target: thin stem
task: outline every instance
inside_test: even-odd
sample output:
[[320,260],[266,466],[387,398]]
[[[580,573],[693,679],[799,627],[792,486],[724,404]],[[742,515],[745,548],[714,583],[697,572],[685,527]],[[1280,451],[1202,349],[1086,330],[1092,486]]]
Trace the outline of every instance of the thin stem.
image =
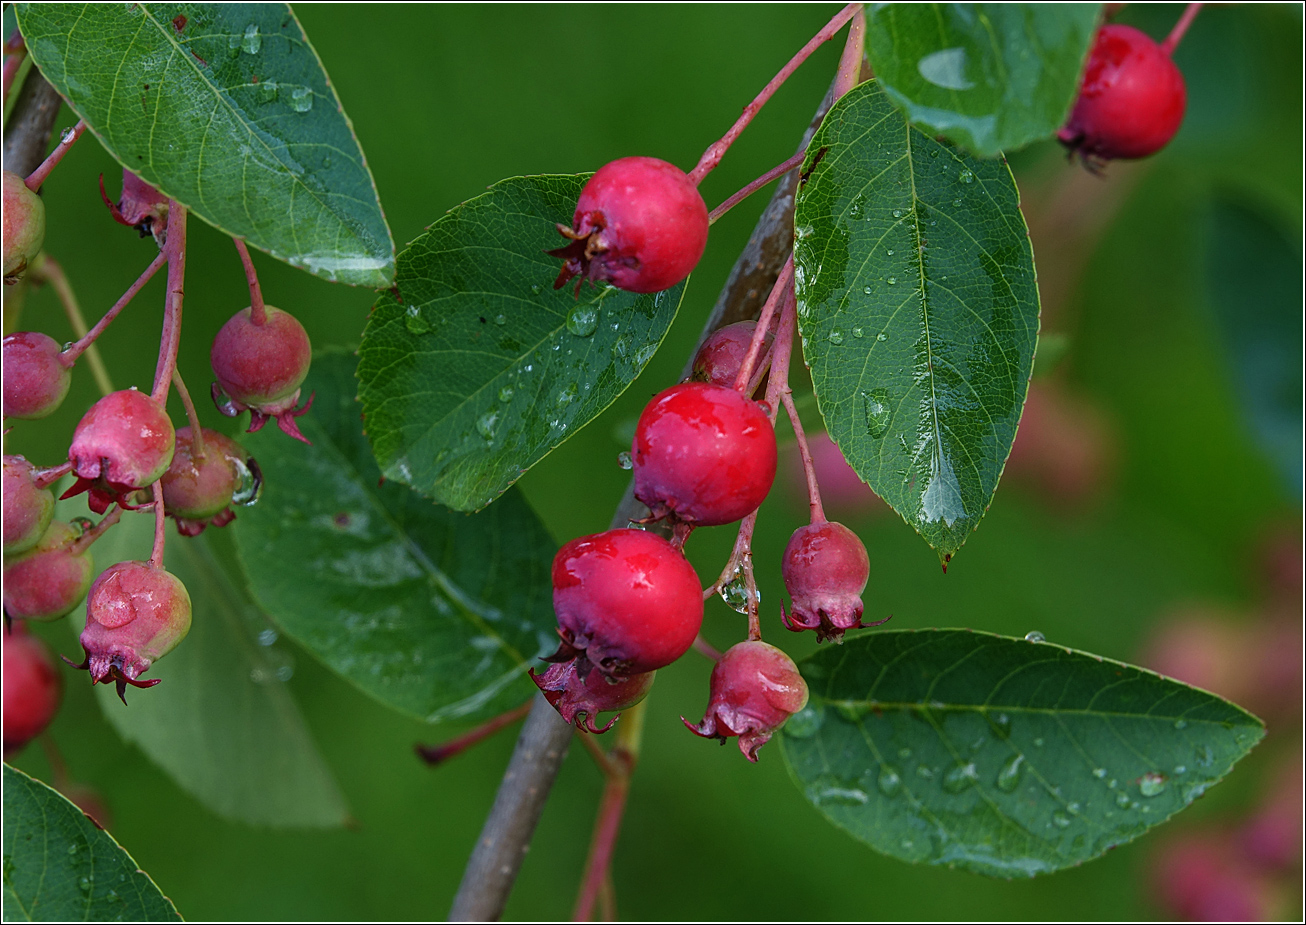
[[55,789],[61,789],[70,781],[66,764],[53,738],[49,733],[45,732],[39,736],[42,749],[51,768]]
[[615,896],[615,889],[610,866],[600,887],[598,899],[601,921],[612,922],[617,920],[617,914]]
[[[16,48],[11,48],[12,38],[5,43],[5,50],[3,68],[3,102],[7,104],[9,95],[14,81],[26,56],[26,49],[20,39]],[[18,36],[17,29],[14,36]]]
[[44,181],[86,129],[86,124],[83,120],[79,120],[71,131],[65,131],[58,145],[33,172],[26,177],[25,184],[32,192],[37,192]]
[[463,735],[437,746],[416,745],[415,750],[418,756],[430,766],[442,763],[526,716],[532,706],[529,700],[522,705],[493,718]]
[[161,480],[156,480],[151,487],[154,501],[153,505],[155,518],[154,541],[150,561],[151,566],[155,568],[162,568],[165,548],[165,529],[166,517]]
[[616,772],[607,752],[596,742],[596,737],[577,727],[574,738],[579,741],[595,762],[599,770],[606,778]]
[[70,549],[77,554],[83,552],[106,531],[121,520],[122,507],[115,503],[101,520],[75,540]]
[[33,474],[33,482],[39,490],[48,487],[73,470],[75,464],[71,460],[57,466],[36,470]]
[[708,148],[688,176],[695,185],[699,184],[706,175],[718,165],[724,154],[770,98],[792,73],[823,43],[833,37],[852,16],[862,8],[860,3],[852,3],[843,9],[805,45],[763,89],[759,95],[746,107],[740,117],[724,136]]
[[169,253],[165,250],[159,253],[136,281],[89,331],[80,337],[78,341],[60,354],[60,360],[66,366],[71,366],[83,352],[87,350],[107,327],[167,261]]
[[792,398],[792,391],[787,386],[779,395],[794,430],[801,457],[809,495],[810,518],[812,523],[822,523],[826,521],[816,478],[814,465],[802,424]]
[[168,254],[168,271],[164,318],[158,363],[156,369],[152,397],[161,404],[165,404],[176,363],[180,340],[186,256],[186,232],[187,209],[179,203],[169,199],[169,205],[165,249]]
[[1161,43],[1160,48],[1163,53],[1170,56],[1183,38],[1189,27],[1203,6],[1203,3],[1190,3],[1166,39]]
[[191,457],[193,462],[199,462],[204,458],[205,450],[202,429],[196,410],[188,390],[185,385],[178,368],[174,368],[172,381],[176,388],[183,405],[191,430]]
[[618,733],[618,742],[609,755],[611,773],[607,776],[592,838],[585,874],[574,911],[573,921],[587,921],[591,918],[595,901],[608,873],[630,785],[630,780],[638,760],[647,700],[624,712],[624,721]]
[[713,224],[733,207],[758,190],[802,164],[806,156],[806,150],[799,152],[779,165],[768,171],[742,188],[709,213],[709,224]]
[[833,95],[836,100],[840,98],[860,82],[864,55],[865,21],[862,9],[860,7],[851,19],[849,33],[838,67],[834,84]]
[[693,643],[693,648],[702,655],[715,662],[720,660],[722,653],[704,639],[700,633],[695,639]]
[[720,588],[734,579],[741,566],[743,557],[751,549],[751,538],[755,528],[757,512],[753,511],[741,523],[731,555],[717,580],[703,592],[704,600],[709,600],[714,594],[718,593]]
[[[43,254],[33,269],[33,277],[50,284],[60,301],[70,324],[80,343],[87,337],[88,330],[77,299],[69,281],[57,260],[47,254]],[[99,351],[88,339],[82,348],[86,353],[86,359],[101,395],[108,395],[115,390]],[[66,367],[70,367],[76,356],[69,357],[71,348],[60,353],[60,361]]]
[[774,345],[771,371],[765,400],[770,408],[769,414],[774,425],[779,409],[779,395],[788,388],[788,376],[796,319],[796,301],[792,283],[786,289],[784,296],[784,306],[782,311]]
[[744,392],[750,380],[754,366],[761,352],[764,341],[777,305],[792,280],[793,270],[793,257],[790,253],[760,313],[750,346],[738,373],[734,386],[739,392]]
[[233,241],[239,253],[246,276],[251,298],[251,322],[257,326],[262,326],[266,321],[266,312],[259,282],[248,250],[242,238],[236,237]]

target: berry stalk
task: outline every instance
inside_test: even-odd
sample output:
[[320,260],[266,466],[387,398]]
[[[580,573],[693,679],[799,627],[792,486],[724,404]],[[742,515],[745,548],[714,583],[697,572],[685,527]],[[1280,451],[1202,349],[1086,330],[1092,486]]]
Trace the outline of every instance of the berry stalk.
[[194,404],[178,369],[174,367],[172,381],[176,387],[191,429],[191,459],[196,462],[204,460],[205,450],[201,426]]
[[1204,4],[1199,2],[1189,4],[1168,36],[1160,45],[1160,49],[1165,55],[1170,56],[1183,38],[1192,22],[1200,11]]
[[815,473],[814,465],[806,437],[793,400],[791,391],[787,386],[781,393],[780,397],[795,433],[804,470],[809,496],[810,519],[812,523],[826,522]]
[[176,363],[180,340],[186,254],[186,231],[187,211],[185,207],[170,199],[166,237],[165,250],[168,256],[168,272],[164,319],[159,356],[151,397],[161,405],[165,405]]
[[98,523],[86,530],[72,545],[72,550],[77,554],[82,553],[104,533],[111,527],[119,522],[123,509],[120,504],[114,504],[101,519]]
[[60,354],[60,358],[66,367],[70,367],[83,353],[88,350],[99,336],[167,261],[169,255],[166,249],[160,252],[132,285],[128,288],[124,294],[89,331],[85,332],[74,344]]
[[[754,365],[756,364],[778,303],[787,287],[792,283],[793,267],[792,251],[784,264],[758,319],[753,338],[735,381],[735,388],[741,392],[745,391],[751,379]],[[775,355],[773,351],[773,367]]]
[[714,223],[736,205],[758,190],[774,180],[801,165],[806,156],[806,150],[797,153],[779,165],[768,171],[738,191],[709,213],[709,225]]
[[236,236],[233,240],[241,259],[251,296],[251,323],[259,327],[266,323],[267,317],[264,300],[261,293],[261,289],[251,257],[243,239]]
[[161,481],[156,480],[151,486],[155,523],[154,537],[152,551],[149,562],[152,567],[162,569],[165,545],[165,534],[166,515],[163,497],[163,489]]
[[32,192],[37,192],[44,181],[86,129],[86,123],[80,119],[73,128],[64,132],[58,145],[32,173],[27,176],[24,182]]
[[463,735],[437,746],[415,745],[415,753],[429,766],[435,766],[457,755],[509,725],[525,717],[531,708],[533,702],[529,700],[520,706],[495,717]]
[[[79,339],[77,343],[81,344],[89,332],[77,299],[69,281],[60,264],[53,257],[43,253],[31,270],[32,281],[49,283],[62,304],[71,327]],[[85,351],[88,365],[102,395],[107,395],[115,390],[103,360],[92,338],[84,343],[76,354],[71,353],[71,348],[60,352],[59,361],[69,369],[81,352]]]

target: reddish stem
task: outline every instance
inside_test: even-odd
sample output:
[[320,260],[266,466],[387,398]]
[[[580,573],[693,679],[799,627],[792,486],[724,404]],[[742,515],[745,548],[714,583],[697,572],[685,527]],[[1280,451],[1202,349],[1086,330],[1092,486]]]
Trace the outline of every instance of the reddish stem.
[[619,770],[607,778],[596,821],[586,868],[586,873],[573,915],[573,921],[587,921],[591,919],[594,904],[609,868],[630,785],[630,775],[634,765],[634,759],[615,749],[610,759],[619,766]]
[[37,192],[42,184],[49,174],[86,129],[86,124],[83,120],[79,120],[71,131],[65,131],[61,138],[60,142],[46,158],[44,162],[25,179],[25,183],[32,192]]
[[832,91],[833,100],[838,100],[860,82],[864,54],[865,20],[860,7],[851,20],[849,34],[838,67]]
[[159,253],[136,281],[124,294],[86,334],[59,355],[61,361],[65,367],[70,367],[97,338],[158,271],[169,258],[166,249]]
[[266,315],[265,304],[261,293],[261,289],[251,257],[243,239],[238,237],[233,239],[240,256],[244,269],[251,296],[251,322],[257,326],[262,326],[266,321]]
[[178,369],[174,367],[172,382],[176,387],[184,408],[191,430],[192,461],[199,462],[204,458],[205,450],[201,426],[194,404]]
[[719,661],[723,654],[709,643],[699,634],[695,639],[693,643],[693,647],[697,652],[714,661]]
[[810,519],[812,523],[822,523],[826,521],[817,483],[813,461],[805,434],[794,403],[791,390],[787,386],[780,392],[780,397],[794,430],[800,452],[809,494]]
[[20,43],[16,49],[10,50],[10,43],[6,41],[3,68],[3,101],[7,104],[11,88],[22,63],[26,57],[26,48]]
[[1170,33],[1160,46],[1162,52],[1168,56],[1170,56],[1183,38],[1186,32],[1204,4],[1200,3],[1190,3]]
[[150,561],[151,566],[155,568],[162,568],[165,548],[165,531],[166,515],[161,480],[156,480],[151,487],[154,501],[153,505],[155,518],[154,541]]
[[724,154],[770,98],[792,73],[823,43],[833,37],[852,16],[862,8],[861,3],[852,3],[843,9],[804,46],[766,86],[761,92],[744,110],[740,117],[724,136],[708,148],[688,176],[693,183],[699,184],[708,173],[718,165]]
[[617,920],[617,914],[615,896],[615,889],[610,867],[601,883],[598,899],[601,921],[612,922]]
[[164,317],[159,356],[154,382],[152,397],[161,404],[165,404],[175,369],[180,340],[186,256],[187,216],[186,207],[170,199],[169,204],[165,249],[168,255],[168,273]]
[[760,313],[750,346],[738,373],[733,387],[743,393],[749,384],[752,373],[761,351],[777,305],[784,292],[791,282],[793,273],[793,258],[792,253],[787,259]]
[[794,333],[796,326],[796,300],[791,278],[784,292],[784,302],[774,344],[772,361],[766,397],[770,415],[773,425],[778,415],[781,393],[788,390],[788,374],[792,351]]
[[33,473],[34,484],[41,489],[48,487],[73,470],[75,464],[71,460],[56,466],[38,470]]
[[79,554],[91,545],[106,531],[120,520],[122,509],[120,505],[115,504],[98,523],[89,529],[72,544],[71,548],[74,553]]
[[753,511],[741,523],[731,555],[717,580],[703,592],[704,601],[709,600],[724,585],[733,580],[736,574],[741,568],[744,556],[751,551],[751,538],[755,528],[757,512]]
[[[45,282],[51,286],[63,307],[71,327],[79,339],[87,337],[88,329],[71,284],[58,261],[46,253],[42,253],[31,269],[32,282]],[[106,367],[94,343],[88,343],[85,349],[87,363],[102,395],[107,395],[115,391]],[[68,369],[75,358],[68,359],[66,350],[59,355],[61,363]]]
[[430,766],[444,762],[524,717],[531,709],[532,701],[528,701],[520,706],[491,719],[463,735],[437,746],[416,745],[415,750],[418,756]]
[[801,165],[807,154],[804,149],[748,184],[709,213],[709,225],[714,223],[736,205],[750,195],[781,176]]

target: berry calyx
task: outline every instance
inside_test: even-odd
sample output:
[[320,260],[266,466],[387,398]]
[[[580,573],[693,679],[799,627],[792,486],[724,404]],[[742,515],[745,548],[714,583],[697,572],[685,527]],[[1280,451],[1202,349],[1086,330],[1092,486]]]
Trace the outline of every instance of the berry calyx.
[[3,575],[3,596],[4,612],[9,618],[51,621],[62,617],[74,609],[86,596],[94,571],[93,561],[89,549],[82,549],[77,543],[84,531],[73,525],[59,521],[52,521],[36,545],[5,564]]
[[3,553],[8,556],[25,551],[38,543],[50,523],[54,508],[53,494],[49,489],[38,486],[35,475],[35,467],[22,456],[4,455],[3,460]]
[[635,705],[645,698],[652,685],[655,672],[638,674],[619,680],[610,679],[585,659],[576,659],[555,665],[540,674],[529,672],[533,681],[566,722],[594,734],[606,732],[617,721],[616,715],[602,726],[597,726],[595,720],[599,713],[617,712]]
[[191,624],[191,602],[184,584],[172,574],[147,562],[125,561],[109,567],[95,581],[87,598],[87,621],[80,638],[86,657],[85,661],[76,667],[89,670],[93,684],[115,681],[120,698],[125,699],[126,684],[141,688],[153,686],[159,680],[140,681],[139,676],[148,670],[155,661],[167,654],[186,636]]
[[261,473],[256,463],[239,444],[224,435],[207,428],[202,428],[203,456],[196,457],[191,427],[178,429],[176,436],[176,450],[169,468],[160,479],[166,514],[176,520],[178,532],[187,536],[197,535],[210,525],[221,528],[236,518],[230,504],[253,504],[262,489]]
[[167,469],[174,455],[175,433],[172,423],[161,404],[150,396],[134,389],[112,393],[96,402],[88,411],[76,427],[69,453],[78,481],[60,497],[67,498],[89,490],[89,506],[97,513],[102,513],[115,502],[130,506],[130,495],[139,489],[147,487],[160,478]]
[[100,177],[100,195],[117,223],[138,229],[140,237],[152,236],[159,241],[165,229],[168,209],[168,198],[128,169],[123,169],[122,194],[116,204],[110,201],[105,190],[103,173]]
[[42,198],[27,187],[22,177],[8,170],[3,170],[3,280],[6,285],[11,285],[22,277],[28,265],[39,253],[43,245],[45,230],[45,208]]
[[709,703],[704,720],[696,726],[682,717],[686,727],[699,736],[723,740],[730,736],[738,736],[740,751],[752,762],[757,762],[757,752],[786,721],[805,706],[808,700],[808,688],[792,659],[780,649],[760,641],[746,641],[735,645],[722,655],[711,673]]
[[[661,668],[675,661],[691,646],[701,626],[703,610],[702,592],[697,574],[681,552],[660,536],[636,529],[617,529],[571,540],[557,552],[552,568],[553,596],[562,644],[550,661],[560,663],[580,658],[609,678],[620,681]],[[578,662],[575,676],[581,684],[589,682],[589,670]],[[550,684],[554,679],[546,672]]]
[[[692,381],[706,382],[727,387],[732,387],[747,354],[756,328],[756,321],[744,321],[724,326],[711,334],[700,347],[693,361],[691,376]],[[769,330],[764,336],[763,352],[775,336]]]
[[40,639],[32,635],[19,623],[5,631],[3,645],[3,757],[7,761],[33,739],[44,731],[57,713],[62,698],[62,680],[50,651]]
[[869,560],[865,547],[853,531],[839,523],[822,521],[799,528],[791,537],[782,559],[782,575],[786,589],[792,600],[792,612],[785,613],[782,602],[782,620],[788,629],[797,632],[807,629],[815,629],[819,643],[830,639],[840,643],[845,630],[878,625],[886,621],[862,624],[863,606],[861,597],[869,578]]
[[211,350],[211,364],[217,380],[213,388],[213,398],[220,412],[233,417],[245,410],[252,412],[248,432],[258,431],[271,417],[286,434],[307,443],[293,420],[311,407],[312,397],[302,409],[295,408],[311,362],[311,345],[306,331],[293,315],[268,305],[260,321],[251,308],[243,309],[226,322],[215,337]]
[[654,518],[668,517],[677,522],[703,527],[735,522],[758,508],[771,488],[776,471],[777,447],[772,424],[760,405],[731,388],[706,383],[690,382],[674,386],[660,393],[646,406],[637,424],[632,451],[635,497],[649,507]]
[[709,229],[708,210],[696,186],[683,171],[669,163],[652,157],[627,157],[606,164],[593,175],[579,196],[571,228],[558,224],[558,231],[572,242],[548,253],[565,261],[553,288],[559,289],[576,276],[578,294],[581,280],[604,281],[629,292],[650,293],[665,290],[685,279],[697,264],[705,248]]
[[71,370],[61,361],[61,346],[47,335],[37,332],[17,332],[4,336],[3,343],[3,413],[5,417],[32,420],[46,417],[59,408],[71,385]]
[[1072,151],[1077,151],[1089,167],[1117,158],[1134,159],[1154,154],[1167,144],[1179,129],[1186,109],[1186,90],[1182,73],[1161,47],[1147,35],[1129,26],[1112,24],[1099,29],[1088,58],[1076,103],[1065,126],[1058,133],[1058,139]]

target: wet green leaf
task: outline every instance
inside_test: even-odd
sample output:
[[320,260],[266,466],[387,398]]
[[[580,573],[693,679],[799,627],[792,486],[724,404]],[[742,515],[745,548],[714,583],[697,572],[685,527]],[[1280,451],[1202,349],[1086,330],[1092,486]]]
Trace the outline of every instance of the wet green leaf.
[[360,409],[353,397],[353,357],[333,352],[316,358],[306,386],[317,393],[311,413],[298,419],[309,448],[268,427],[246,441],[266,477],[263,498],[232,525],[254,597],[283,631],[363,690],[396,710],[430,720],[495,714],[525,701],[534,689],[522,676],[538,653],[557,648],[550,569],[556,546],[519,493],[512,491],[487,511],[470,517],[437,507],[403,486],[382,479],[361,431]]
[[873,80],[853,89],[831,111],[810,146],[806,169],[812,171],[796,206],[795,281],[804,353],[829,433],[857,473],[936,549],[945,565],[987,511],[1013,441],[1030,380],[1039,322],[1039,302],[1032,253],[1014,181],[1004,161],[974,159],[911,128]]
[[561,262],[545,252],[565,243],[555,225],[569,225],[586,176],[539,176],[507,179],[440,218],[399,256],[396,289],[379,296],[361,342],[358,374],[368,436],[384,475],[458,510],[480,509],[514,483],[524,472],[604,410],[627,388],[653,355],[676,315],[685,283],[653,295],[637,295],[606,286],[552,289]]
[[1220,698],[1142,669],[1046,643],[960,630],[877,632],[819,652],[799,664],[812,692],[808,708],[792,717],[781,738],[783,753],[798,786],[828,820],[878,851],[911,862],[952,866],[1002,878],[1033,876],[1077,865],[1136,837],[1181,810],[1227,774],[1265,734],[1260,720]]
[[874,4],[867,9],[867,45],[876,73],[890,99],[923,131],[942,135],[981,156],[990,157],[1052,135],[1063,124],[1077,93],[1080,73],[1099,18],[1100,3],[1029,4]]
[[322,64],[287,4],[18,4],[18,20],[29,51],[40,70],[118,161],[218,228],[293,265],[333,281],[378,288],[390,284],[394,271],[394,247],[365,158]]
[[3,770],[3,921],[182,921],[173,905],[125,850],[106,832],[96,826],[79,808],[48,786],[5,764]]

